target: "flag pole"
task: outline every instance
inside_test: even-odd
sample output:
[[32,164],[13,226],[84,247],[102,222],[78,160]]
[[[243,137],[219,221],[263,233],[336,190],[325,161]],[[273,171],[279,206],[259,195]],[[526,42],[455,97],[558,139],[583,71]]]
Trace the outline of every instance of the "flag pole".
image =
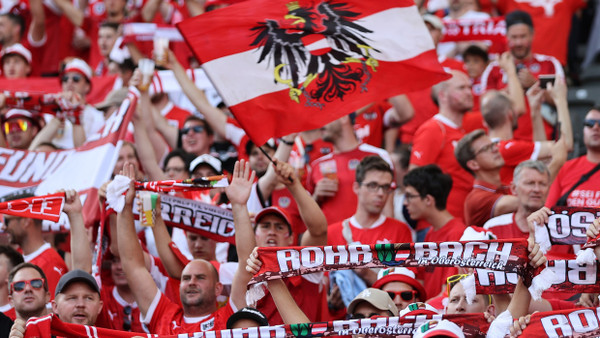
[[[257,146],[260,150],[274,166],[276,165],[272,158],[269,155],[262,147],[263,146]],[[291,182],[289,183],[293,183],[293,179],[290,177],[288,177],[288,180]]]

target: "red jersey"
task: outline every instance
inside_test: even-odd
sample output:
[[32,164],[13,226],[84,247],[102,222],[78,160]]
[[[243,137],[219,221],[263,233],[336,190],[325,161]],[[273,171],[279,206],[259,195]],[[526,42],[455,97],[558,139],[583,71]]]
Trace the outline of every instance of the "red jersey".
[[161,110],[161,114],[166,118],[169,124],[175,126],[179,129],[183,128],[185,121],[188,116],[193,115],[189,111],[179,107],[175,105],[169,101],[165,107]]
[[320,138],[314,141],[310,144],[307,144],[301,136],[295,139],[288,161],[294,168],[303,185],[306,186],[306,182],[310,171],[310,164],[318,158],[333,152],[333,145],[329,142],[324,141]]
[[[101,298],[103,302],[102,312],[104,313],[105,317],[110,320],[106,320],[108,324],[107,328],[118,330],[124,330],[124,323],[128,320],[131,333],[132,332],[139,332],[143,333],[145,332],[140,321],[140,310],[135,302],[131,304],[124,300],[120,295],[114,285],[109,287],[103,286],[101,292]],[[128,315],[126,312],[125,308],[128,307],[131,309]]]
[[[424,281],[424,286],[427,292],[428,298],[433,298],[439,295],[446,282],[447,277],[457,274],[458,270],[456,267],[430,267],[432,266],[418,268],[418,277]],[[425,237],[425,242],[452,241],[459,241],[465,230],[466,226],[460,219],[454,218],[437,230],[430,228]]]
[[496,5],[499,11],[504,15],[515,10],[521,10],[530,14],[532,18],[535,34],[533,38],[532,49],[535,53],[550,55],[558,59],[562,65],[566,65],[568,38],[570,32],[572,17],[575,12],[585,6],[586,2],[582,0],[561,0],[545,1],[523,0],[499,0]]
[[484,181],[476,180],[474,182],[473,188],[466,198],[464,206],[464,214],[465,224],[470,226],[473,225],[481,227],[487,221],[494,216],[494,210],[497,202],[502,196],[511,194],[509,187],[505,186],[497,187]]
[[491,231],[498,239],[506,239],[519,238],[527,239],[529,236],[529,232],[524,232],[520,230],[516,223],[515,218],[515,213],[510,213],[502,215],[493,218],[487,221],[484,225],[484,229]]
[[352,234],[352,243],[369,244],[407,243],[413,243],[412,236],[409,226],[395,219],[386,217],[382,214],[379,219],[369,228],[365,228],[360,225],[354,216],[342,222],[331,225],[328,230],[328,238],[327,245],[344,245],[353,244],[347,242],[342,233],[343,223],[347,222]]
[[142,321],[147,325],[149,331],[155,334],[164,335],[170,335],[193,332],[216,331],[226,329],[226,323],[228,318],[236,311],[230,301],[224,306],[212,313],[202,317],[188,317],[184,316],[182,307],[173,303],[158,290],[148,310],[145,317],[142,317]]
[[514,170],[519,163],[528,160],[537,160],[541,146],[541,142],[532,142],[520,140],[512,140],[500,140],[498,146],[505,163],[500,171],[501,179],[503,185],[509,185],[512,183]]
[[385,118],[386,113],[391,109],[394,109],[387,101],[383,100],[372,104],[365,110],[356,116],[355,122],[353,126],[359,142],[369,144],[378,147],[383,147],[383,135],[384,129],[390,122],[386,123]]
[[1,312],[6,316],[12,320],[14,321],[16,318],[16,313],[14,307],[9,303],[5,304],[7,305],[1,306],[0,307],[0,312]]
[[271,206],[277,206],[285,210],[287,214],[290,218],[292,231],[295,235],[293,245],[297,245],[296,240],[298,235],[304,233],[307,229],[299,213],[297,204],[292,195],[286,187],[280,189],[276,189],[272,191],[271,196]]
[[429,164],[437,164],[443,171],[451,176],[453,181],[452,189],[448,197],[447,210],[455,216],[462,219],[464,216],[464,202],[468,193],[472,190],[473,179],[472,175],[462,168],[456,159],[454,152],[455,145],[465,134],[464,128],[459,127],[447,118],[438,114],[423,124],[417,131],[414,137],[410,163],[419,166],[423,166]]
[[46,276],[51,299],[54,299],[55,289],[58,282],[62,275],[68,272],[68,269],[62,257],[51,247],[49,243],[45,243],[33,253],[23,256],[25,261],[39,266],[44,272]]
[[[580,177],[593,169],[597,164],[589,161],[585,155],[566,162],[560,170],[551,186],[545,205],[549,207],[554,206],[559,199],[579,181]],[[570,207],[600,207],[600,171],[598,171],[587,180],[574,189],[568,196],[566,204]]]
[[353,216],[357,202],[357,195],[352,191],[352,186],[355,181],[355,171],[361,160],[365,157],[371,155],[380,155],[393,169],[393,165],[389,155],[385,150],[366,144],[360,144],[356,149],[345,152],[329,154],[314,161],[311,165],[311,173],[307,182],[307,189],[312,193],[317,182],[326,177],[337,180],[338,182],[338,190],[335,196],[322,199],[319,204],[326,217],[329,225]]

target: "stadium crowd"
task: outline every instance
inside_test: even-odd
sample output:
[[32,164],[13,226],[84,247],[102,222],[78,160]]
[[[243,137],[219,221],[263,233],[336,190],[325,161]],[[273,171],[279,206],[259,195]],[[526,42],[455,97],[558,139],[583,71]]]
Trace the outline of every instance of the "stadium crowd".
[[[41,220],[3,215],[0,251],[0,337],[24,337],[35,319],[54,313],[62,322],[89,325],[121,331],[167,335],[237,328],[415,314],[481,314],[489,324],[507,310],[516,320],[510,334],[519,335],[535,311],[552,311],[599,306],[598,293],[549,293],[534,302],[520,279],[513,294],[478,294],[470,300],[461,281],[472,275],[474,270],[460,267],[434,267],[338,270],[267,281],[264,297],[249,303],[247,285],[263,264],[255,248],[268,247],[311,246],[528,239],[529,264],[536,269],[552,259],[574,259],[579,247],[556,245],[544,255],[535,240],[536,228],[547,222],[551,207],[598,207],[600,196],[600,106],[586,114],[582,132],[587,154],[566,161],[574,143],[564,67],[574,80],[578,70],[567,62],[571,18],[587,5],[583,0],[548,1],[543,7],[533,1],[435,0],[417,4],[437,51],[440,63],[451,77],[435,86],[373,102],[319,128],[270,140],[260,148],[252,142],[223,103],[216,105],[185,71],[199,65],[183,41],[143,41],[130,33],[136,23],[154,23],[166,30],[182,20],[238,2],[230,0],[142,1],[108,0],[20,0],[3,2],[0,11],[1,77],[24,85],[41,77],[56,77],[61,93],[50,93],[61,109],[77,107],[76,114],[47,114],[24,103],[13,86],[0,95],[2,130],[0,144],[5,148],[41,152],[74,149],[93,139],[128,96],[128,85],[139,88],[139,101],[112,175],[129,179],[122,210],[106,216],[106,231],[98,235],[99,224],[86,224],[79,192],[66,189],[63,212],[68,216],[69,230],[60,232],[44,231]],[[134,181],[182,180],[228,175],[228,187],[180,193],[174,195],[232,211],[236,245],[166,224],[161,212],[161,197],[156,201],[153,227],[139,226]],[[505,42],[483,40],[451,42],[443,40],[448,21],[469,20],[491,22],[502,17],[506,25]],[[150,90],[141,65],[154,56],[151,70],[168,70],[176,91]],[[422,336],[465,336],[458,325],[444,320]],[[91,104],[87,101],[97,79],[110,79],[110,92]],[[108,238],[100,271],[92,274],[97,236]],[[100,211],[112,189],[108,181],[99,189]],[[600,221],[595,221],[586,232],[591,239],[597,237]],[[9,196],[13,201],[33,196],[27,192]]]

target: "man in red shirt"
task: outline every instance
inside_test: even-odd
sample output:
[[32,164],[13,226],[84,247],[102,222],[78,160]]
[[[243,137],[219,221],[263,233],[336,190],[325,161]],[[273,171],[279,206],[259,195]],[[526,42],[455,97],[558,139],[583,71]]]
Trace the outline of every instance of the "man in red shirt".
[[[458,218],[456,218],[445,208],[452,185],[452,179],[450,175],[446,174],[436,165],[432,164],[411,170],[404,178],[405,192],[405,203],[411,219],[424,220],[431,225],[425,237],[425,242],[448,241],[459,241],[467,226]],[[417,275],[423,282],[428,298],[433,298],[441,293],[447,277],[456,274],[458,270],[454,267],[425,267],[419,269]],[[450,200],[452,204],[458,202]]]
[[453,203],[448,206],[448,211],[456,217],[463,218],[464,214],[463,203],[467,195],[472,190],[473,179],[471,175],[459,165],[454,154],[455,143],[465,135],[462,125],[464,115],[474,106],[469,77],[462,72],[452,71],[452,79],[437,84],[434,88],[437,93],[439,105],[439,113],[419,127],[415,134],[410,162],[410,169],[434,163],[438,164],[441,169],[452,177],[453,184],[449,199]]
[[[385,150],[366,144],[360,144],[354,132],[353,125],[353,113],[331,122],[322,128],[323,140],[334,144],[334,152],[319,158],[311,163],[311,172],[307,180],[307,188],[320,206],[327,219],[328,224],[339,222],[353,215],[353,209],[347,207],[356,205],[357,201],[356,194],[351,190],[355,179],[355,171],[361,160],[368,155],[379,155],[393,168],[390,156]],[[391,200],[389,200],[389,213],[383,212],[387,215],[392,215],[392,209]]]
[[464,205],[464,218],[466,224],[471,225],[481,226],[488,220],[493,217],[517,210],[518,201],[516,197],[510,195],[509,186],[503,186],[500,177],[500,170],[505,163],[499,151],[497,142],[493,142],[485,133],[484,129],[478,129],[464,136],[458,143],[455,150],[456,157],[461,166],[475,177],[473,188],[466,198]]
[[0,311],[12,320],[16,318],[15,311],[9,299],[9,291],[8,276],[10,271],[16,266],[24,262],[21,254],[9,245],[0,245]]
[[7,277],[8,283],[9,298],[14,310],[17,319],[21,319],[25,321],[33,317],[39,317],[49,313],[47,309],[46,305],[50,300],[50,295],[47,280],[45,275],[41,268],[34,264],[28,263],[21,263],[13,268]]
[[[135,285],[133,292],[144,322],[153,333],[166,335],[193,332],[225,329],[227,318],[239,308],[245,307],[245,287],[251,276],[244,268],[243,264],[239,264],[232,285],[229,303],[217,310],[216,297],[221,294],[222,288],[216,269],[207,261],[200,259],[192,261],[186,265],[182,272],[179,291],[182,306],[173,303],[159,291],[152,277],[145,267],[143,253],[135,232],[132,208],[135,195],[134,184],[134,168],[132,164],[126,163],[123,170],[123,175],[132,179],[126,196],[124,210],[117,215],[118,247],[122,263],[129,285]],[[250,173],[249,167],[244,161],[236,164],[233,174],[233,179],[226,192],[232,204],[239,261],[246,261],[253,246],[251,241],[246,240],[252,236],[250,221],[246,205],[255,175]]]
[[[62,257],[51,247],[50,243],[45,242],[42,236],[42,220],[5,215],[5,221],[6,231],[11,234],[13,242],[19,245],[23,252],[25,262],[29,262],[38,266],[43,270],[47,278],[48,289],[51,295],[54,295],[54,291],[61,276],[68,271],[68,269]],[[22,194],[13,198],[18,199],[33,197],[31,194]]]

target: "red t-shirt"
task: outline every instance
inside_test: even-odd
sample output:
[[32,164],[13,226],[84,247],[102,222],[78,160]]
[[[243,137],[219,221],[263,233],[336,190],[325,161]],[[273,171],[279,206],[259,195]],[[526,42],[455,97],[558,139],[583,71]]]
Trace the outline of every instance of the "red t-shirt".
[[464,210],[465,224],[470,226],[473,225],[481,227],[487,221],[494,216],[494,209],[497,202],[502,196],[511,194],[508,186],[497,187],[484,181],[476,180],[474,182],[473,188],[466,198],[464,206]]
[[29,262],[38,266],[43,270],[46,276],[51,297],[51,299],[54,299],[55,289],[58,282],[62,275],[68,272],[68,269],[62,257],[51,247],[49,243],[46,243],[29,255],[24,255],[25,262]]
[[286,187],[280,189],[276,189],[272,191],[271,196],[271,205],[280,207],[285,210],[291,221],[292,232],[296,235],[294,239],[295,242],[292,244],[296,245],[297,236],[303,233],[307,230],[306,226],[302,220],[301,216],[300,216],[297,204],[292,195]]
[[384,117],[387,111],[393,108],[387,101],[383,100],[373,104],[360,114],[357,115],[354,125],[355,134],[361,143],[366,143],[378,147],[383,147]]
[[[358,242],[362,244],[377,244],[400,243],[412,243],[412,235],[409,226],[395,219],[386,217],[382,214],[379,219],[369,228],[364,228],[359,224],[354,216],[347,220],[352,233],[353,242]],[[328,238],[327,245],[346,245],[351,244],[346,241],[342,234],[343,222],[332,224],[328,230]]]
[[328,224],[339,222],[353,215],[357,204],[357,195],[352,191],[352,186],[355,181],[355,174],[356,168],[364,157],[371,155],[378,155],[384,159],[393,168],[389,154],[385,150],[366,144],[360,144],[356,149],[341,153],[333,153],[322,157],[314,161],[311,166],[311,173],[307,181],[307,189],[312,193],[317,182],[326,177],[338,180],[338,190],[335,196],[322,199],[319,204],[327,219]]
[[[585,155],[566,162],[560,170],[556,178],[552,184],[545,205],[549,207],[554,206],[560,197],[570,190],[573,185],[579,181],[580,177],[593,169],[597,164],[589,161]],[[586,181],[581,184],[568,195],[567,202],[567,206],[572,207],[600,207],[600,171],[598,171]]]
[[150,332],[161,335],[169,335],[193,332],[215,331],[219,330],[226,329],[226,323],[228,318],[236,311],[230,301],[224,306],[212,313],[203,317],[188,318],[184,316],[183,310],[180,306],[173,303],[163,294],[158,289],[156,295],[145,316],[141,319],[147,326]]
[[324,141],[320,138],[314,141],[310,144],[307,144],[302,137],[297,137],[292,148],[288,161],[295,169],[303,185],[306,187],[308,177],[310,170],[310,164],[316,159],[333,152],[333,145],[329,142]]
[[[457,274],[458,270],[456,267],[435,267],[430,266],[418,268],[418,278],[423,280],[426,291],[429,298],[433,298],[439,295],[446,282],[447,277]],[[455,241],[459,241],[467,226],[459,219],[454,218],[437,230],[430,228],[425,237],[425,242]]]
[[413,147],[410,160],[411,164],[422,166],[429,164],[437,164],[443,171],[451,176],[453,181],[452,189],[448,197],[447,210],[455,216],[462,219],[464,216],[464,202],[468,193],[472,190],[473,179],[472,175],[462,168],[456,159],[454,152],[455,145],[465,134],[464,130],[442,115],[438,114],[423,124],[416,132],[413,142]]
[[1,312],[6,316],[12,320],[14,321],[16,318],[16,313],[14,307],[9,303],[5,305],[0,307],[0,312]]
[[513,0],[499,0],[496,5],[499,11],[504,15],[515,10],[521,10],[530,14],[532,18],[535,31],[533,40],[532,49],[535,53],[550,55],[558,59],[565,66],[567,58],[567,43],[571,27],[572,15],[579,9],[585,7],[586,2],[582,0],[557,0],[553,1]]
[[529,235],[529,232],[524,232],[520,230],[516,223],[515,218],[515,213],[510,213],[498,216],[491,219],[486,222],[483,227],[487,230],[489,230],[499,239],[503,239],[522,238],[527,239]]
[[513,140],[500,140],[498,146],[505,163],[500,172],[502,184],[509,185],[512,183],[514,170],[519,163],[528,160],[535,160],[538,158],[541,145],[541,142],[533,142],[511,139]]
[[[119,294],[115,286],[106,287],[102,287],[101,296],[103,303],[102,311],[107,319],[108,324],[107,328],[118,330],[123,330],[125,320],[128,319],[130,323],[130,332],[139,332],[143,333],[145,332],[140,321],[140,311],[135,302],[132,304],[127,303]],[[125,307],[127,306],[131,307],[131,311],[128,316],[125,312]]]

